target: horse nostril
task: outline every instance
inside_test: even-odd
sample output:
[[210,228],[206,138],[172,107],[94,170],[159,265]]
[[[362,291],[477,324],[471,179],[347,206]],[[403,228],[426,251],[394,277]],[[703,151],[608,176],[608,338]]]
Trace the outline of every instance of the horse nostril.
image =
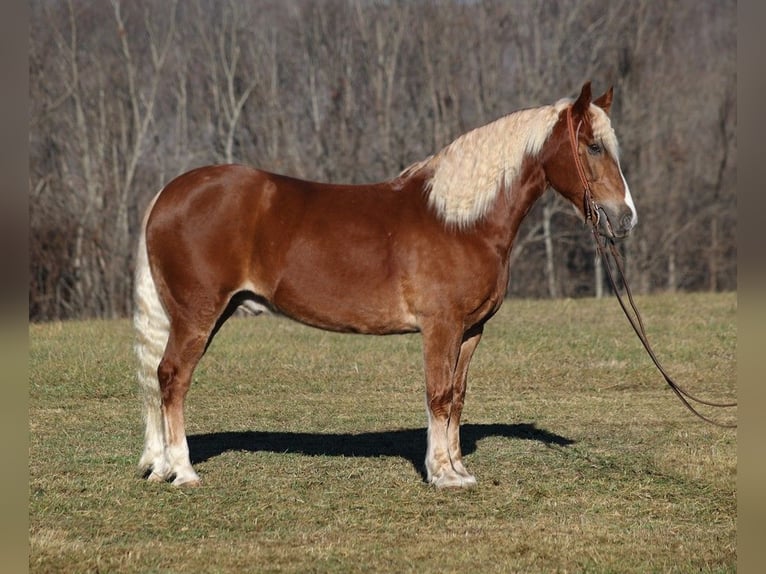
[[631,230],[633,226],[633,218],[632,213],[624,214],[620,220],[620,224],[621,228],[627,231]]

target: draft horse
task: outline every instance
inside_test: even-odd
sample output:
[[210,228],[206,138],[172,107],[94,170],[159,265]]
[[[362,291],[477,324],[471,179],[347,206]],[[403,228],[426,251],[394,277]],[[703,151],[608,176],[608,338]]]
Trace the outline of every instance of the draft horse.
[[[485,325],[502,304],[509,277],[509,257],[520,223],[538,198],[550,186],[568,200],[582,216],[593,211],[599,219],[601,232],[618,238],[628,234],[637,222],[636,210],[618,161],[618,144],[608,115],[614,94],[611,88],[592,102],[590,82],[585,84],[577,98],[515,112],[467,133],[428,158],[414,164],[390,181],[357,186],[310,182],[238,165],[210,165],[177,176],[157,194],[146,211],[139,243],[135,281],[138,378],[143,401],[145,444],[138,471],[149,480],[196,486],[200,479],[191,464],[184,426],[184,403],[194,370],[220,326],[241,303],[257,311],[272,311],[320,329],[378,335],[421,332],[423,345],[428,423],[425,468],[427,481],[438,487],[468,487],[477,482],[463,464],[459,431],[469,365]],[[585,195],[580,174],[584,171],[591,185]]]

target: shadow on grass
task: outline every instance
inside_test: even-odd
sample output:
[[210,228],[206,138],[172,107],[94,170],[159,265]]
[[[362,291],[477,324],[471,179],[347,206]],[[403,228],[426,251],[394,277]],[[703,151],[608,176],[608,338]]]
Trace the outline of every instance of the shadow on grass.
[[[314,456],[373,457],[387,456],[400,457],[410,461],[417,471],[421,473],[426,449],[426,428],[360,433],[309,433],[254,431],[213,433],[188,436],[188,440],[192,464],[203,462],[229,451],[296,453]],[[518,424],[466,424],[461,426],[461,447],[464,455],[475,452],[479,440],[490,436],[538,441],[547,444],[563,446],[574,444],[574,440],[537,428],[534,424],[522,423]]]

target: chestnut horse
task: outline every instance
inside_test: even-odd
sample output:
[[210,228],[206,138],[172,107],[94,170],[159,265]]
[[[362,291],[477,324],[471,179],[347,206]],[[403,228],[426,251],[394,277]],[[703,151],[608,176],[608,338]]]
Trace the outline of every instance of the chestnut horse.
[[[463,135],[437,153],[411,166],[391,181],[361,186],[314,183],[232,164],[197,168],[175,178],[154,198],[145,215],[137,257],[135,326],[145,424],[145,444],[138,468],[147,479],[194,486],[200,479],[191,465],[184,425],[184,402],[195,367],[220,326],[240,304],[257,311],[272,311],[320,329],[376,335],[421,332],[423,344],[428,422],[425,467],[427,481],[438,487],[466,487],[477,483],[462,462],[459,427],[469,365],[486,323],[502,304],[509,278],[509,256],[518,228],[531,207],[549,186],[571,202],[581,215],[594,208],[602,222],[602,233],[624,237],[637,222],[635,207],[618,161],[618,144],[608,116],[612,98],[612,88],[591,103],[591,83],[585,83],[578,98],[518,111]],[[585,201],[574,148],[591,184],[592,203]],[[568,119],[578,128],[569,140]]]

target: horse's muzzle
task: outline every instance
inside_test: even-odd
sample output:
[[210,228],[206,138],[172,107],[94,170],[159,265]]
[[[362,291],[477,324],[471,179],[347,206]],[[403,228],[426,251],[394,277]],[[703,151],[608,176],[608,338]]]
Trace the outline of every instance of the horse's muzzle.
[[614,239],[621,239],[626,237],[635,226],[637,222],[637,218],[633,210],[626,206],[621,206],[618,208],[614,208],[607,205],[599,205],[598,209],[599,213],[598,229],[601,234]]

